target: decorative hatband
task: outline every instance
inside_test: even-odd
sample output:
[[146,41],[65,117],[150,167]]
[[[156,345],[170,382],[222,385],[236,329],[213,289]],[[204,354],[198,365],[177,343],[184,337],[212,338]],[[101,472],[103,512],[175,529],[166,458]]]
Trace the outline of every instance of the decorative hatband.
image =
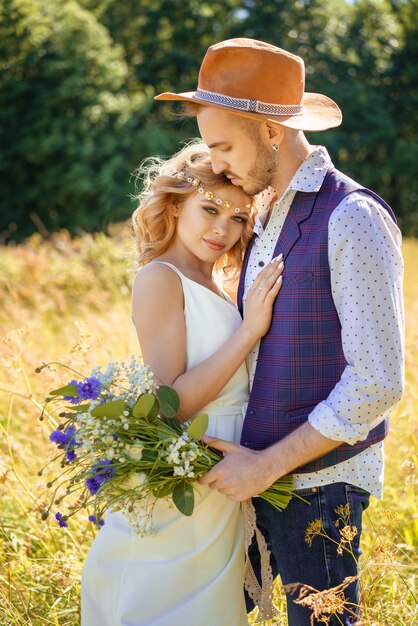
[[204,101],[244,111],[281,116],[295,116],[303,114],[303,104],[280,104],[268,103],[256,100],[248,99],[240,99],[200,89],[195,92],[195,98]]
[[189,183],[195,190],[197,192],[205,197],[205,199],[214,203],[219,206],[222,206],[228,210],[234,207],[234,212],[239,213],[243,211],[247,211],[251,213],[255,206],[250,202],[245,204],[245,208],[234,206],[234,203],[228,200],[224,200],[218,197],[210,190],[203,187],[200,180],[187,174],[186,170],[182,170],[172,175],[179,180]]

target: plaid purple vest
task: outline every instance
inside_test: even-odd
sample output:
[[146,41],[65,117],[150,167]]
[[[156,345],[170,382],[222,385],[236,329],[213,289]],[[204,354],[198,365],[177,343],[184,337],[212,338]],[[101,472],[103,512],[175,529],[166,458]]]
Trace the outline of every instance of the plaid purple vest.
[[[241,444],[252,449],[260,450],[282,439],[306,421],[313,408],[327,397],[339,380],[347,364],[343,354],[340,322],[332,297],[328,250],[328,224],[331,214],[345,196],[354,191],[361,191],[371,195],[386,209],[395,221],[395,216],[389,206],[375,193],[362,187],[331,166],[318,193],[297,192],[293,201],[274,250],[274,257],[283,252],[285,265],[282,288],[275,302],[270,329],[261,341],[253,385],[244,423]],[[298,473],[313,472],[341,462],[357,454],[387,436],[388,422],[384,420],[370,432],[367,438],[353,445],[345,444],[296,470]],[[241,313],[245,273],[252,244],[250,241],[244,260],[238,292],[238,303]]]

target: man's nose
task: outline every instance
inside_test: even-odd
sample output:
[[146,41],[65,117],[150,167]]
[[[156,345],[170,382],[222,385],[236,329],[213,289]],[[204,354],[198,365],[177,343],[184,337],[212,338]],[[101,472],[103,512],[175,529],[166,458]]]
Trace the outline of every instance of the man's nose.
[[211,158],[212,162],[212,168],[214,173],[216,174],[220,174],[227,171],[227,163],[221,158],[216,158],[212,156]]

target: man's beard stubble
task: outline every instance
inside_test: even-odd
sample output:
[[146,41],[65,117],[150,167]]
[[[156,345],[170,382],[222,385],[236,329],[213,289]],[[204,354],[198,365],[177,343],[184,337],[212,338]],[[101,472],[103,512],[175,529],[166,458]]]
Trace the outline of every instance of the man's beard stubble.
[[252,196],[256,195],[272,185],[274,176],[277,166],[276,159],[276,155],[272,153],[270,146],[267,147],[259,137],[256,143],[257,157],[254,163],[248,172],[247,179],[242,186],[243,191],[248,195]]

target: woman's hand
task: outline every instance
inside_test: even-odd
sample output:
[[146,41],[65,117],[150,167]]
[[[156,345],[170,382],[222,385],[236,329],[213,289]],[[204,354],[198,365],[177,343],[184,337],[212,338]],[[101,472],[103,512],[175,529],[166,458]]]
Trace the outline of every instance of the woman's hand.
[[264,336],[270,327],[272,315],[273,303],[280,290],[282,283],[282,274],[284,266],[282,259],[282,254],[271,261],[259,274],[248,292],[245,309],[243,325],[254,335],[257,340]]

